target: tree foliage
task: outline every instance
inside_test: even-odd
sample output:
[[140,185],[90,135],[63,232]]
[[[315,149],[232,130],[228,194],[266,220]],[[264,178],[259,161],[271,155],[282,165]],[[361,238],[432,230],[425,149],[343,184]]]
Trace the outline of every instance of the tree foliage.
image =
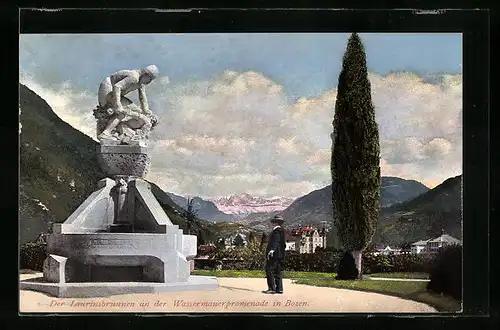
[[244,241],[241,235],[239,234],[237,234],[233,240],[233,245],[237,247],[243,247],[245,245],[244,242]]
[[430,281],[427,287],[428,290],[449,295],[458,300],[462,299],[462,245],[451,245],[440,249],[435,258],[430,273]]
[[356,269],[355,261],[350,251],[346,251],[343,256],[339,263],[337,276],[336,279],[343,279],[341,280],[348,279],[355,279],[359,277],[359,273],[357,267]]
[[220,250],[224,250],[225,248],[225,242],[224,238],[220,237],[218,238],[217,238],[215,243],[216,249],[220,251]]
[[248,241],[251,242],[255,240],[255,234],[252,232],[250,232],[248,237]]
[[206,236],[205,232],[200,230],[199,232],[198,230],[197,237],[198,243],[199,245],[203,245],[206,244]]
[[38,271],[43,271],[43,261],[48,257],[46,244],[32,243],[26,243],[20,246],[20,252],[20,261],[19,259],[21,269],[26,269]]
[[365,249],[370,242],[375,231],[380,208],[380,151],[378,126],[375,119],[375,111],[371,98],[371,88],[368,77],[364,47],[358,35],[354,32],[349,39],[338,84],[338,91],[333,122],[331,167],[332,179],[332,194],[334,222],[338,232],[338,236],[344,247],[349,250],[361,251]]
[[190,234],[197,216],[198,210],[195,209],[194,203],[194,199],[188,197],[187,202],[186,208],[183,215],[185,217],[187,224],[188,234]]
[[268,238],[267,237],[266,233],[262,233],[260,244],[261,247],[266,247]]
[[249,269],[263,269],[266,260],[265,249],[261,247],[260,242],[254,240],[250,242],[245,247],[241,248],[240,257],[245,261],[245,266]]

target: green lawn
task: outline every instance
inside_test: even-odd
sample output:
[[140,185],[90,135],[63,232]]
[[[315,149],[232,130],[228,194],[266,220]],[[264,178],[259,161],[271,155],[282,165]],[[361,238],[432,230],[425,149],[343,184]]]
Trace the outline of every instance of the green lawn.
[[366,274],[367,276],[372,277],[393,278],[414,279],[429,279],[429,274],[425,273],[399,273],[395,272],[397,273],[380,273]]
[[392,281],[374,281],[369,280],[351,281],[345,281],[330,279],[309,279],[303,278],[295,281],[295,283],[300,284],[347,289],[362,291],[375,292],[420,302],[427,304],[435,308],[441,312],[459,312],[461,309],[461,303],[450,297],[430,293],[426,291],[427,282]]
[[[243,277],[260,278],[265,277],[265,272],[262,270],[221,270],[217,271],[213,270],[195,270],[191,273],[194,275],[210,276],[225,277]],[[284,271],[283,274],[284,278],[293,279],[302,279],[306,278],[313,279],[334,279],[336,275],[335,273],[326,273],[304,272]]]

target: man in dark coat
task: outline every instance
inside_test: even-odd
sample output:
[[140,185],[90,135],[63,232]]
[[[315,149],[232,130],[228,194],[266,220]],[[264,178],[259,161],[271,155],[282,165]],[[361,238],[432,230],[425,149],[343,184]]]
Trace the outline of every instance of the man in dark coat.
[[281,264],[284,258],[285,252],[285,238],[284,229],[282,228],[283,220],[282,216],[275,216],[271,219],[271,223],[274,227],[272,232],[270,235],[266,251],[267,259],[265,269],[268,289],[262,293],[272,294],[276,293],[283,294],[283,281],[282,268]]

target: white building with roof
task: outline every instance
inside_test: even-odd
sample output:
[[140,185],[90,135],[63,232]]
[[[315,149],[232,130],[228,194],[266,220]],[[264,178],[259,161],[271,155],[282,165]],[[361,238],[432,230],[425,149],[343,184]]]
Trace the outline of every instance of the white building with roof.
[[295,251],[301,253],[314,253],[317,247],[322,248],[326,248],[326,229],[324,228],[320,230],[311,226],[306,226],[304,227],[300,227],[297,229],[292,230],[290,234],[285,234],[285,238],[290,247],[294,247]]
[[294,241],[288,241],[286,242],[285,251],[295,251],[296,249],[296,242]]
[[387,246],[384,248],[377,249],[377,251],[375,254],[389,255],[390,254],[400,254],[402,249],[394,248],[389,247],[391,246]]
[[449,245],[453,245],[456,244],[461,245],[462,243],[461,241],[453,237],[444,234],[434,239],[428,240],[426,245],[426,249],[430,252],[435,252],[441,248]]
[[428,241],[429,240],[421,240],[412,244],[411,245],[411,252],[417,254],[422,253],[425,248]]
[[451,236],[446,234],[442,234],[442,235],[436,238],[425,240],[421,240],[412,244],[411,245],[411,253],[421,253],[423,252],[428,253],[432,253],[436,252],[440,249],[447,246],[457,244],[461,245],[462,243],[461,241]]

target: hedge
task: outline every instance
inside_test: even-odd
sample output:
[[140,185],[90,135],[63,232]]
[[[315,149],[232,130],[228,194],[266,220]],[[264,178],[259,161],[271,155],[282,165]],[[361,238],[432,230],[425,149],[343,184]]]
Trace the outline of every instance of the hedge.
[[429,272],[432,258],[433,257],[422,254],[392,254],[386,255],[380,254],[376,255],[372,253],[363,253],[362,270],[364,274],[376,273],[395,272],[424,273]]
[[440,250],[437,255],[432,264],[430,272],[430,281],[428,284],[427,289],[435,292],[449,295],[458,300],[462,300],[462,247],[459,245],[451,245]]
[[[252,244],[247,247],[230,250],[218,250],[211,254],[211,259],[206,260],[195,260],[195,268],[212,269],[216,268],[224,270],[244,269],[249,270],[263,269],[266,261],[264,249],[257,244]],[[363,274],[391,272],[420,272],[427,273],[431,271],[431,259],[421,254],[378,255],[369,252],[363,253],[362,268]],[[294,251],[287,251],[283,264],[283,269],[287,271],[321,272],[337,272],[340,261],[343,255],[343,251],[318,249],[315,253],[301,254]],[[32,243],[26,243],[21,246],[20,257],[20,269],[29,269],[39,271],[43,271],[43,262],[47,256],[46,249],[46,244]],[[446,267],[446,259],[441,258],[440,268]],[[458,269],[455,260],[454,268]],[[434,274],[435,278],[440,276]]]
[[[391,272],[430,272],[430,266],[431,258],[421,254],[377,255],[369,252],[363,254],[362,268],[363,274]],[[286,251],[285,258],[283,264],[283,269],[287,271],[326,272],[337,272],[339,264],[344,252],[339,250],[324,250],[320,249],[314,253],[301,254],[294,251]],[[205,260],[200,268],[215,268],[215,264],[220,269],[225,270],[244,269],[248,270],[263,269],[265,264],[265,252],[261,250],[242,248],[231,250],[220,250],[211,255],[211,261]]]
[[318,251],[314,253],[309,253],[303,254],[293,251],[287,251],[284,261],[283,266],[284,270],[291,271],[321,272],[336,272],[341,256],[338,252],[326,251]]
[[20,250],[20,269],[28,269],[38,271],[43,271],[43,262],[47,256],[46,249],[46,244],[40,243],[26,243],[21,245]]

